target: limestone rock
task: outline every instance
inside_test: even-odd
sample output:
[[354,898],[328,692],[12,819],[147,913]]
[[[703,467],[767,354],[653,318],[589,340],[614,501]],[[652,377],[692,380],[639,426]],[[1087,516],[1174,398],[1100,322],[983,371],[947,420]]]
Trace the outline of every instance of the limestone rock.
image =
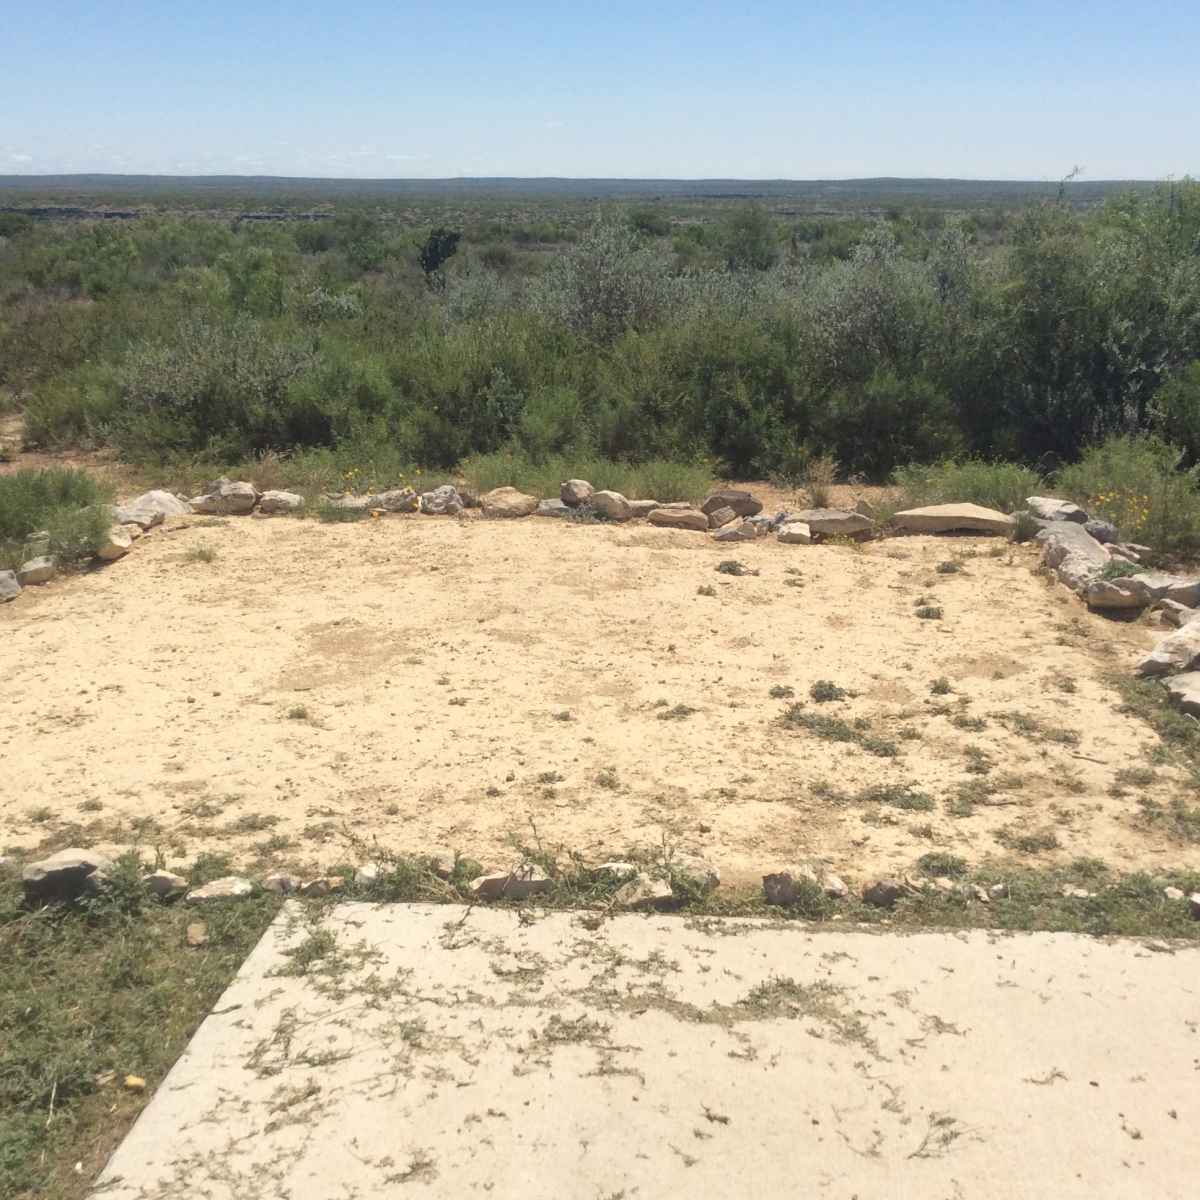
[[88,888],[88,881],[94,876],[102,877],[113,868],[111,860],[101,853],[86,848],[70,847],[44,859],[30,864],[23,870],[22,881],[26,899],[32,901],[55,899],[73,899],[83,894]]
[[590,482],[579,479],[569,479],[560,484],[560,499],[563,504],[569,507],[578,507],[587,503],[591,500],[594,490]]
[[1190,608],[1200,607],[1200,580],[1189,580],[1181,579],[1174,582],[1163,591],[1162,598]]
[[1078,592],[1083,592],[1091,581],[1098,576],[1110,559],[1109,551],[1076,523],[1063,521],[1049,524],[1035,535],[1035,540],[1043,546],[1045,562],[1065,585]]
[[157,870],[143,877],[143,884],[149,892],[160,899],[167,900],[176,898],[188,890],[188,881],[179,875],[163,870]]
[[1200,716],[1200,671],[1189,671],[1169,677],[1166,682],[1166,688],[1170,701],[1182,711],[1194,716]]
[[271,515],[289,513],[298,511],[304,507],[305,503],[304,498],[299,494],[282,490],[270,490],[262,494],[259,503],[259,512]]
[[897,513],[894,520],[897,528],[912,533],[935,533],[957,531],[964,531],[1006,535],[1015,528],[1016,522],[1014,518],[1001,512],[971,503],[950,503],[915,508]]
[[662,879],[651,878],[639,873],[619,888],[614,895],[614,902],[620,907],[634,911],[663,911],[676,907],[679,902],[672,889],[670,883]]
[[145,532],[141,526],[132,523],[119,526],[120,529],[129,535],[132,541],[136,541],[143,537]]
[[190,505],[184,500],[165,490],[151,490],[135,498],[122,507],[138,510],[158,511],[163,517],[186,515],[192,511]]
[[281,895],[287,895],[297,890],[299,882],[295,877],[282,873],[274,873],[266,877],[263,881],[264,890]]
[[765,902],[769,904],[786,906],[795,903],[806,887],[820,889],[821,881],[816,871],[809,866],[791,866],[762,876],[762,884]]
[[1026,506],[1033,515],[1043,520],[1052,521],[1066,521],[1082,524],[1088,523],[1089,517],[1086,512],[1071,502],[1055,498],[1034,496],[1026,498]]
[[837,874],[827,873],[822,880],[825,893],[829,898],[837,900],[847,899],[851,891],[848,886]]
[[591,869],[589,873],[590,877],[594,882],[609,878],[628,881],[637,877],[640,873],[639,869],[635,864],[621,860],[615,860],[602,863]]
[[56,571],[56,565],[54,559],[48,556],[40,556],[31,559],[21,564],[16,573],[17,581],[22,587],[46,583],[53,578]]
[[736,489],[723,489],[712,493],[701,504],[700,509],[706,516],[719,509],[727,507],[733,510],[735,516],[744,518],[760,514],[763,506],[749,491]]
[[690,506],[686,508],[662,507],[649,512],[648,519],[650,524],[661,527],[682,529],[696,531],[707,531],[709,527],[709,517],[701,511]]
[[[420,499],[420,511],[430,515],[456,515],[462,511],[464,506],[456,488],[452,485],[446,484],[423,494]],[[514,489],[496,489],[511,492],[512,496],[504,498],[502,503],[511,504],[515,502],[515,496],[530,500]],[[506,511],[498,513],[492,513],[488,515],[520,516],[529,514],[524,512]]]
[[95,552],[96,557],[104,561],[114,561],[124,556],[132,547],[132,539],[129,533],[117,526],[113,526],[103,536]]
[[590,505],[599,514],[608,519],[622,522],[631,519],[633,512],[629,501],[619,492],[608,490],[594,491],[590,499]]
[[413,489],[408,487],[385,490],[368,498],[370,508],[389,513],[414,513],[420,510],[421,499]]
[[740,522],[737,526],[728,526],[716,532],[713,536],[713,540],[719,542],[739,542],[754,541],[758,535],[755,525],[748,520]]
[[189,892],[186,898],[188,903],[200,904],[224,900],[249,898],[255,889],[249,879],[238,876],[227,876],[210,882]]
[[1181,901],[1185,899],[1185,894],[1182,889],[1172,886],[1168,886],[1163,889],[1163,895],[1166,900],[1176,902]]
[[1172,675],[1187,671],[1200,660],[1200,618],[1195,618],[1161,640],[1151,653],[1139,661],[1136,670],[1139,675],[1149,676]]
[[737,515],[731,507],[723,506],[707,514],[709,528],[716,530],[725,526],[737,519]]
[[700,857],[692,855],[684,855],[674,858],[669,865],[674,879],[687,889],[697,890],[701,895],[706,895],[717,889],[720,883],[720,873],[717,868]]
[[812,543],[812,534],[811,527],[805,522],[793,520],[782,525],[778,530],[777,539],[780,543],[807,545]]
[[1197,610],[1170,599],[1163,598],[1156,606],[1163,623],[1177,628],[1185,624],[1197,615]]
[[538,504],[535,515],[554,518],[566,518],[575,510],[559,499],[542,499]]
[[222,477],[210,484],[206,493],[191,500],[192,509],[199,513],[222,515],[240,515],[248,513],[253,510],[259,499],[259,493],[252,483],[244,481],[231,481]]
[[486,901],[502,899],[523,900],[535,895],[550,891],[554,883],[543,870],[534,864],[521,864],[509,872],[501,872],[480,876],[470,883],[469,890],[473,899]]
[[136,525],[140,530],[145,531],[161,524],[165,515],[160,507],[142,506],[136,503],[125,505],[116,505],[111,507],[110,511],[114,523],[120,525]]
[[481,503],[484,515],[491,518],[516,518],[531,515],[538,507],[538,498],[523,493],[512,487],[499,487],[485,494],[481,499]]
[[1090,607],[1102,609],[1119,609],[1144,608],[1152,602],[1152,597],[1148,589],[1134,577],[1120,577],[1112,579],[1094,579],[1086,586],[1084,597]]
[[1119,535],[1116,526],[1107,521],[1093,518],[1084,523],[1084,528],[1087,533],[1102,544],[1117,542]]
[[0,603],[15,599],[22,589],[15,572],[11,570],[0,570]]
[[904,893],[903,885],[896,880],[890,878],[875,882],[864,889],[862,895],[864,902],[873,906],[888,909],[892,908]]
[[857,512],[835,509],[824,508],[803,510],[789,514],[788,522],[800,522],[808,525],[812,534],[827,536],[856,536],[873,530],[874,524],[871,519]]
[[657,500],[641,499],[639,500],[629,500],[628,502],[631,518],[644,519],[648,517],[651,512],[659,508],[663,507]]
[[203,922],[192,922],[186,926],[186,945],[192,948],[198,948],[206,945],[208,940],[207,931],[207,925]]

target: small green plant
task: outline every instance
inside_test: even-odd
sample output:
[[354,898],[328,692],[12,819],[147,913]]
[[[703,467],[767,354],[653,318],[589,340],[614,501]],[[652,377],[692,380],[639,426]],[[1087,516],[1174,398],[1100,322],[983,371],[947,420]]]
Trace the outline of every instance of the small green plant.
[[909,811],[932,811],[935,807],[935,802],[932,796],[909,785],[896,783],[872,785],[860,791],[856,798],[861,803],[876,803]]
[[953,715],[949,718],[952,725],[965,731],[979,732],[987,728],[987,722],[982,718],[970,716],[961,712]]
[[1144,572],[1144,567],[1129,561],[1123,561],[1114,559],[1105,564],[1100,573],[1100,578],[1104,580],[1110,580],[1129,577]]
[[794,697],[796,691],[791,686],[785,685],[773,685],[769,692],[769,696],[774,699],[789,699]]
[[217,559],[217,552],[212,546],[202,544],[189,547],[184,556],[186,561],[190,562],[211,563]]
[[896,742],[871,734],[868,730],[839,718],[820,713],[809,713],[799,702],[787,708],[781,719],[785,725],[800,728],[822,739],[837,742],[858,744],[863,750],[880,757],[896,757],[900,752]]
[[684,720],[700,710],[686,704],[681,703],[666,709],[658,714],[658,719],[663,720]]
[[812,684],[809,690],[809,694],[812,700],[818,703],[836,702],[844,699],[851,693],[830,680],[818,680]]
[[963,571],[963,567],[961,563],[955,560],[947,560],[939,563],[936,568],[937,573],[942,574],[949,574],[958,573]]
[[597,786],[607,790],[619,790],[620,786],[620,782],[619,777],[615,769],[607,768],[598,773],[595,779]]
[[903,508],[951,502],[969,502],[1006,513],[1012,512],[1020,507],[1028,496],[1037,494],[1041,486],[1041,480],[1035,471],[1015,463],[973,460],[949,461],[928,465],[912,465],[899,468],[894,472],[894,481],[902,495]]
[[95,551],[112,523],[106,504],[112,493],[84,471],[72,468],[22,469],[0,477],[0,569],[15,569],[26,557],[27,541],[33,533],[46,533],[47,552],[60,563],[70,565],[89,558]]
[[1036,517],[1027,510],[1022,509],[1015,514],[1015,524],[1011,533],[1011,541],[1019,544],[1031,541],[1041,529],[1041,525]]
[[749,568],[738,560],[722,560],[714,569],[719,573],[734,576],[760,575],[760,570]]
[[921,605],[914,610],[916,618],[927,620],[940,620],[943,616],[943,610],[941,607],[932,605]]
[[715,597],[717,594],[716,589],[711,585],[701,585],[697,590],[698,595],[706,597]]
[[302,704],[296,704],[289,708],[286,715],[289,720],[300,721],[307,720],[310,714],[308,708]]
[[1041,740],[1062,745],[1077,746],[1080,740],[1080,735],[1074,731],[1061,727],[1050,725],[1028,714],[1013,710],[990,714],[1017,735],[1034,740]]
[[931,851],[921,856],[917,862],[918,869],[925,875],[933,877],[941,877],[958,878],[967,874],[968,864],[964,858],[947,852],[939,851]]
[[336,504],[327,501],[323,501],[317,505],[316,514],[320,522],[327,523],[352,523],[362,521],[369,517],[369,511],[364,507]]
[[933,695],[946,695],[952,693],[953,689],[949,679],[943,676],[936,679],[932,682],[930,690]]
[[995,834],[996,840],[1010,850],[1031,854],[1047,852],[1059,848],[1060,844],[1056,831],[1051,828],[1036,830],[1028,830],[1023,827],[1009,827],[1000,830]]

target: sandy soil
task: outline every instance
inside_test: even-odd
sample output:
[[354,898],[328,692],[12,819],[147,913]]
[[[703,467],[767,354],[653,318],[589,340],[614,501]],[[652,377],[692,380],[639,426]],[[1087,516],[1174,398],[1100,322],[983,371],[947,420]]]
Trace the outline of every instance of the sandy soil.
[[[143,538],[120,563],[33,589],[0,610],[0,846],[15,850],[79,839],[117,849],[135,839],[177,861],[208,850],[295,867],[348,861],[347,834],[400,850],[456,849],[494,865],[534,839],[596,858],[665,842],[707,854],[735,882],[796,858],[823,858],[852,881],[904,868],[933,847],[978,860],[1010,853],[997,834],[1054,828],[1061,848],[1022,858],[1046,863],[1090,854],[1125,866],[1200,865],[1200,847],[1170,843],[1141,821],[1138,794],[1166,801],[1183,782],[1161,767],[1152,783],[1110,793],[1121,767],[1144,767],[1157,736],[1121,712],[1104,675],[1127,667],[1154,635],[1146,625],[1103,621],[1035,572],[1036,552],[986,539],[897,538],[861,547],[721,546],[693,533],[633,527],[402,517],[346,526],[285,519],[180,520]],[[789,686],[808,711],[870,722],[870,732],[897,741],[899,756],[882,757],[781,724],[788,700],[768,693]],[[905,811],[863,796],[864,788],[906,783],[936,799],[934,811]],[[1074,747],[1014,728],[1012,713],[1079,734]],[[969,817],[950,812],[959,785],[997,784]],[[822,706],[808,700],[810,685],[827,678],[854,695]],[[942,620],[918,620],[913,603],[924,595],[944,609]],[[735,557],[761,574],[730,578],[714,568]],[[936,564],[955,557],[963,570],[939,575]],[[210,563],[188,556],[199,545],[217,552]],[[930,694],[936,678],[949,679],[952,694]]]

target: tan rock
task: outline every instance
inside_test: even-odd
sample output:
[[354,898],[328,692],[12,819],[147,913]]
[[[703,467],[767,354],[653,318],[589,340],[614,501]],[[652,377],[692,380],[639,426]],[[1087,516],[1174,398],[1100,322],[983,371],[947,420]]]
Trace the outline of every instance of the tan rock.
[[472,898],[483,901],[505,899],[522,900],[534,895],[550,891],[554,883],[541,868],[533,864],[522,864],[511,871],[495,873],[478,877],[470,883],[469,890]]
[[481,497],[481,505],[485,516],[492,518],[516,518],[529,516],[537,510],[538,498],[526,494],[513,487],[506,487],[495,488]]
[[735,516],[745,518],[759,514],[764,506],[749,491],[737,489],[723,489],[710,494],[699,507],[705,515],[724,507],[732,508]]
[[662,527],[699,531],[707,531],[709,527],[709,517],[699,509],[689,508],[659,508],[650,512],[648,519],[651,524]]
[[723,506],[707,514],[709,528],[714,529],[719,529],[729,524],[733,521],[737,519],[737,515],[731,507]]
[[1015,528],[1016,522],[1014,518],[1001,512],[971,503],[951,503],[920,507],[900,512],[895,515],[894,522],[897,528],[909,533],[933,533],[957,531],[964,531],[1006,535]]
[[812,529],[807,523],[799,521],[788,521],[779,528],[776,539],[781,543],[807,545],[812,543]]
[[114,526],[106,532],[95,552],[96,557],[104,561],[114,561],[128,553],[132,546],[132,538],[127,532],[118,526]]
[[569,479],[560,484],[560,501],[569,507],[578,507],[589,502],[593,494],[594,490],[590,482],[579,479]]
[[631,519],[633,513],[630,503],[625,496],[618,492],[610,490],[594,491],[590,499],[590,505],[599,514],[608,519],[622,522]]

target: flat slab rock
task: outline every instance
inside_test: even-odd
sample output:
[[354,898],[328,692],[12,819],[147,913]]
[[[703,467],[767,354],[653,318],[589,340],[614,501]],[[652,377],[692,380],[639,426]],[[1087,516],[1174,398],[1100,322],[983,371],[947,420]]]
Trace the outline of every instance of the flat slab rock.
[[1152,651],[1137,663],[1137,673],[1144,676],[1173,675],[1188,671],[1200,662],[1200,618],[1193,618],[1174,632],[1161,639]]
[[532,515],[538,508],[538,498],[526,494],[513,487],[506,487],[495,488],[481,497],[481,506],[485,516],[495,518],[518,518]]
[[738,489],[723,489],[710,494],[699,507],[706,516],[723,508],[730,508],[737,517],[745,518],[757,515],[762,511],[763,505],[749,491]]
[[1044,934],[854,932],[750,920],[622,914],[584,924],[579,913],[491,909],[342,903],[324,914],[322,927],[346,953],[336,981],[297,974],[287,953],[313,933],[289,904],[260,941],[106,1167],[94,1195],[109,1200],[175,1195],[220,1200],[335,1197],[520,1198],[524,1200],[625,1196],[657,1200],[802,1194],[815,1200],[960,1197],[964,1200],[1183,1200],[1194,1196],[1200,1157],[1195,1018],[1200,947],[1185,944],[1154,954],[1139,942]]
[[798,522],[808,525],[812,534],[852,536],[872,530],[874,526],[872,519],[860,513],[844,510],[823,508],[803,510],[787,514],[787,523]]
[[709,527],[709,518],[703,511],[689,507],[661,507],[651,511],[646,518],[651,525],[695,531],[707,531]]
[[1016,522],[1014,518],[1004,513],[971,503],[951,503],[920,507],[896,513],[894,520],[896,527],[909,533],[932,533],[962,531],[1007,535],[1015,528]]
[[1089,516],[1083,509],[1071,502],[1051,497],[1030,496],[1025,502],[1027,508],[1037,518],[1049,521],[1068,521],[1085,525],[1089,520]]
[[1035,535],[1035,540],[1043,546],[1045,562],[1065,585],[1082,594],[1110,561],[1109,551],[1076,523],[1064,521],[1050,523]]
[[1179,674],[1167,679],[1165,685],[1171,702],[1184,712],[1196,716],[1200,716],[1200,672],[1192,671]]

